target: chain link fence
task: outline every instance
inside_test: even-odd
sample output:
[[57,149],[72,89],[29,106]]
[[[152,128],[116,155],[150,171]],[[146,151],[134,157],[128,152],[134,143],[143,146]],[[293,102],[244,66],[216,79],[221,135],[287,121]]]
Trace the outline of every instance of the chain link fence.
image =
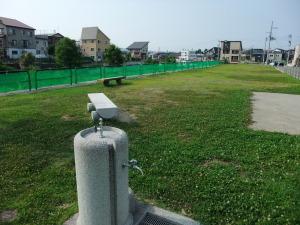
[[43,70],[8,72],[0,72],[0,93],[15,91],[26,90],[32,91],[41,88],[60,85],[72,85],[81,83],[109,78],[120,77],[129,77],[147,75],[169,72],[181,71],[195,69],[199,69],[211,67],[218,65],[220,61],[206,61],[204,62],[193,62],[170,64],[161,64],[139,65],[116,67],[92,67],[68,69],[55,69]]
[[281,67],[277,67],[278,70],[284,73],[286,73],[292,76],[297,79],[300,79],[300,67],[292,67],[285,66]]

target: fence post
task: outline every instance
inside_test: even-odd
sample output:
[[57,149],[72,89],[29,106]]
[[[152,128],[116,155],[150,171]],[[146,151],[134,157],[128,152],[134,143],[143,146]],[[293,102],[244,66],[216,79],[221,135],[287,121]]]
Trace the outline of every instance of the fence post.
[[75,84],[79,83],[78,82],[77,73],[77,69],[75,67],[74,71],[74,75],[75,79],[73,80],[75,80]]
[[70,67],[70,83],[72,86],[73,80],[73,75],[72,77],[73,72],[72,74],[72,69]]
[[166,71],[166,63],[162,64],[164,65],[164,74]]
[[28,86],[30,92],[32,88],[31,81],[30,72],[28,71],[27,70],[28,82]]
[[38,88],[38,86],[37,81],[38,83],[37,76],[37,72],[39,71],[35,71],[35,88],[37,91]]
[[142,74],[142,66],[143,65],[139,64],[139,72],[141,76]]

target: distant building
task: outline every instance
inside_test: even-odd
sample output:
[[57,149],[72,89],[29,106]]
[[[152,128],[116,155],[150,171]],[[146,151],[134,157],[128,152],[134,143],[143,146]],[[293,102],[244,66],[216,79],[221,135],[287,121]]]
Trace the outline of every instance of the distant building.
[[275,50],[269,50],[267,53],[267,57],[266,62],[269,63],[273,63],[277,64],[282,63],[282,56],[283,54],[281,50],[277,49]]
[[18,59],[24,53],[32,53],[34,56],[36,53],[35,30],[34,28],[27,25],[17,20],[3,17],[0,17],[0,57],[7,57],[13,59]]
[[197,60],[197,56],[195,51],[186,50],[182,50],[184,51],[181,51],[181,54],[179,58],[179,61],[183,62],[190,61],[195,61]]
[[204,53],[204,57],[208,60],[218,60],[220,56],[219,53],[220,55],[220,50],[222,50],[218,47],[214,47],[210,49],[205,52]]
[[221,41],[221,50],[220,59],[222,60],[226,60],[230,63],[239,63],[241,58],[242,44],[242,42],[240,41]]
[[51,46],[55,46],[57,42],[63,38],[65,37],[61,34],[59,33],[50,33],[45,35],[49,36],[48,37],[48,44],[49,48]]
[[262,49],[248,49],[243,51],[242,50],[241,57],[241,61],[252,63],[262,63],[264,60],[264,50]]
[[126,48],[130,51],[130,53],[132,58],[137,59],[138,59],[142,60],[147,58],[148,54],[148,46],[149,42],[135,42]]
[[151,52],[153,53],[149,53],[149,57],[150,57],[154,60],[162,61],[166,59],[168,57],[174,57],[175,59],[179,57],[180,57],[181,54],[176,52]]
[[97,27],[84,27],[83,29],[82,27],[81,40],[81,50],[83,55],[89,57],[90,57],[95,61],[102,61],[104,52],[109,46],[110,44],[110,39]]
[[46,35],[37,35],[35,36],[36,42],[36,58],[47,58],[48,56],[48,36]]

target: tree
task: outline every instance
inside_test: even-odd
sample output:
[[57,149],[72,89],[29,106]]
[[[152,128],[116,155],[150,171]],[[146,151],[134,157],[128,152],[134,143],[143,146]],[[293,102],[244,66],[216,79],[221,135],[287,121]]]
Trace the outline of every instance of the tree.
[[79,47],[77,46],[76,45],[75,41],[65,37],[60,40],[57,43],[55,47],[55,61],[57,65],[66,67],[70,67],[79,66],[81,61],[81,53]]
[[202,50],[200,49],[198,49],[198,51],[197,49],[195,53],[198,54],[202,54]]
[[55,54],[55,45],[50,45],[48,48],[48,53],[50,56],[54,56]]
[[149,57],[145,60],[145,64],[157,64],[160,62],[158,60],[154,59],[153,59],[150,57]]
[[21,69],[28,69],[34,66],[35,60],[35,58],[32,53],[26,53],[22,54],[22,55],[19,61],[19,62]]
[[165,63],[172,63],[170,64],[176,63],[176,58],[174,56],[168,55],[164,60]]
[[105,48],[104,57],[104,62],[111,66],[119,66],[123,64],[124,60],[121,50],[116,46],[112,44],[106,50]]

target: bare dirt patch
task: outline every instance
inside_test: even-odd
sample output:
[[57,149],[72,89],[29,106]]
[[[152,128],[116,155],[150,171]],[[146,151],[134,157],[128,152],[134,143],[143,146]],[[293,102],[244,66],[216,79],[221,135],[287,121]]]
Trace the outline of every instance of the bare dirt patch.
[[63,115],[61,118],[62,120],[67,121],[72,121],[76,120],[76,117],[68,115]]
[[118,114],[115,119],[120,122],[129,123],[129,124],[132,123],[136,123],[137,121],[137,116],[136,118],[135,114],[131,114],[128,112],[124,110],[120,109],[118,113]]
[[0,222],[11,222],[15,220],[17,216],[17,210],[6,210],[0,213]]
[[213,165],[221,165],[225,166],[230,165],[230,162],[222,160],[216,159],[211,159],[213,160],[208,160],[204,162],[203,166],[205,167],[209,167]]

